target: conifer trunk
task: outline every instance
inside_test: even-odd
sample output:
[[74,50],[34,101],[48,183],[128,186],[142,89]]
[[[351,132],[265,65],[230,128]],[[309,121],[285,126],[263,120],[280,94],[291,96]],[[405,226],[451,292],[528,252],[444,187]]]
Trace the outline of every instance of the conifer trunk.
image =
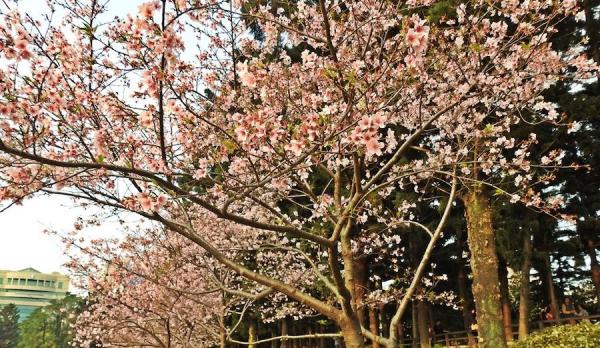
[[512,318],[510,301],[509,294],[508,274],[507,265],[503,259],[499,259],[499,276],[501,299],[502,312],[505,337],[508,342],[513,340],[512,322]]
[[560,319],[560,314],[558,301],[554,285],[554,279],[552,273],[551,260],[549,251],[544,252],[545,279],[547,295],[550,301],[551,310],[555,320]]
[[466,275],[462,266],[459,267],[457,278],[459,291],[459,296],[462,307],[462,314],[464,327],[467,332],[468,342],[468,346],[472,347],[476,346],[476,342],[475,338],[472,333],[471,328],[472,323],[473,325],[472,308],[467,294],[468,290],[466,279]]
[[530,232],[527,228],[523,237],[523,260],[521,268],[520,290],[519,311],[519,339],[525,338],[528,334],[529,328],[528,326],[530,302],[530,275],[532,252],[532,245]]
[[491,210],[488,199],[480,189],[476,188],[468,193],[465,199],[467,225],[468,229],[468,241],[471,254],[471,266],[473,274],[473,284],[472,288],[476,311],[476,319],[478,327],[479,346],[485,348],[503,348],[507,346],[503,330],[502,313],[500,302],[500,292],[498,276],[498,264]]
[[[293,320],[292,323],[292,335],[297,335],[298,333],[298,322],[295,320]],[[300,342],[298,339],[294,339],[290,341],[293,348],[300,348]]]
[[[287,336],[288,334],[288,327],[287,318],[285,318],[281,320],[281,336]],[[281,341],[281,348],[290,348],[289,341],[284,339],[284,340]]]
[[468,347],[475,347],[477,343],[472,333],[471,328],[473,322],[472,309],[472,305],[468,295],[468,291],[467,276],[465,270],[465,263],[462,254],[464,250],[464,233],[461,229],[457,233],[459,252],[459,262],[457,276],[457,280],[460,300],[462,307],[463,326],[467,332],[468,342]]
[[[276,327],[272,327],[270,330],[272,337],[276,337],[277,335],[277,331]],[[273,340],[271,343],[271,348],[277,348],[278,346],[278,342],[277,340]]]
[[[325,338],[321,337],[318,340],[318,347],[321,348],[325,348],[326,344],[325,343]],[[319,332],[323,334],[324,332],[325,334],[325,330],[323,326],[321,324]]]
[[383,337],[387,337],[387,333],[389,332],[389,321],[386,317],[385,307],[384,303],[379,302],[377,306],[378,312],[378,318],[381,328],[381,334]]
[[417,315],[419,338],[419,343],[421,348],[430,348],[431,346],[430,342],[428,312],[427,304],[421,300],[417,300]]
[[598,303],[600,303],[600,265],[597,258],[596,252],[596,248],[593,240],[587,238],[586,243],[586,248],[588,255],[590,258],[591,272],[591,276],[592,280],[595,290]]
[[414,348],[418,347],[419,337],[418,324],[418,320],[417,307],[416,300],[411,301],[411,305],[412,323],[412,347]]

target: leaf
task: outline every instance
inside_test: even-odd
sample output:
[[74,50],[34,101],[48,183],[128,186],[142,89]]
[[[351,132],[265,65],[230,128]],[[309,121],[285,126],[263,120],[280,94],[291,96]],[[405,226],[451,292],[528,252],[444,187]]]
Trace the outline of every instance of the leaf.
[[470,50],[474,52],[481,52],[482,48],[481,50],[481,45],[477,43],[472,43],[469,47]]
[[237,146],[233,141],[229,140],[224,140],[223,143],[223,145],[230,153],[236,150]]
[[326,76],[332,79],[333,79],[337,78],[338,74],[334,69],[330,67],[325,67],[323,71],[325,75]]
[[491,124],[487,124],[485,128],[484,127],[484,131],[486,134],[490,134],[493,133],[494,129],[493,125]]

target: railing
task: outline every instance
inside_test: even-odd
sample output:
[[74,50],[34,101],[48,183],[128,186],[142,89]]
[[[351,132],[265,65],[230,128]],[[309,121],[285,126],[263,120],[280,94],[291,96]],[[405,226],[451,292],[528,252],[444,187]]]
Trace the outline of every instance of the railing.
[[[433,344],[443,345],[447,347],[457,347],[474,345],[477,341],[477,331],[468,331],[458,331],[436,334],[433,340]],[[537,331],[545,328],[546,327],[567,324],[572,324],[588,320],[591,322],[600,322],[600,315],[591,315],[587,316],[582,316],[567,318],[563,318],[552,320],[544,320],[531,322],[529,327],[531,332]],[[513,339],[517,339],[518,329],[518,325],[513,325]],[[410,346],[410,342],[407,342],[407,346]]]
[[[460,331],[446,332],[435,335],[432,341],[432,345],[439,345],[447,347],[469,347],[476,346],[477,342],[477,331],[464,330]],[[600,315],[591,315],[587,316],[568,318],[564,318],[553,320],[547,320],[530,322],[530,333],[551,326],[574,323],[588,320],[592,322],[600,322]],[[337,347],[333,337],[310,338],[295,340],[288,340],[286,346],[290,348],[298,348],[315,347],[313,348]],[[274,344],[267,339],[261,343],[257,343],[255,347],[264,348],[277,347],[281,342]],[[400,347],[404,348],[408,348],[412,347],[412,339],[408,338],[403,338],[400,342]],[[237,348],[247,348],[249,345],[230,343],[226,347]],[[518,339],[518,325],[512,325],[513,330],[513,340]]]

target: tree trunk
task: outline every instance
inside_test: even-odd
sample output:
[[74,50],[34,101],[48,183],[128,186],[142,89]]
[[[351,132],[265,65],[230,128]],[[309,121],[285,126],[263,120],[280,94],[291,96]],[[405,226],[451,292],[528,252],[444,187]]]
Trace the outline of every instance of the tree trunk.
[[412,300],[411,306],[412,312],[412,323],[411,321],[412,327],[412,347],[414,348],[418,347],[419,338],[418,323],[417,305],[416,300]]
[[349,224],[348,227],[343,229],[340,236],[341,248],[341,252],[344,265],[344,285],[351,296],[351,305],[349,310],[344,309],[344,316],[339,322],[346,348],[364,348],[364,338],[362,334],[361,326],[356,311],[357,297],[356,290],[357,276],[356,263],[351,245],[350,232]]
[[[287,318],[285,318],[281,320],[281,336],[287,336],[288,334],[288,327]],[[284,339],[284,340],[281,341],[281,348],[290,348],[289,341]]]
[[465,197],[466,215],[468,230],[468,241],[471,254],[471,266],[473,274],[473,284],[472,288],[476,311],[476,317],[480,347],[491,348],[506,348],[506,340],[503,332],[502,313],[500,303],[500,293],[498,277],[498,264],[494,232],[492,222],[491,209],[487,198],[479,189],[475,189]]
[[386,319],[385,304],[383,303],[378,303],[378,315],[379,313],[378,319],[381,326],[381,333],[383,337],[387,337],[387,333],[389,332],[389,322],[387,318]]
[[222,333],[220,334],[220,338],[219,347],[222,348],[226,348],[227,346],[226,334]]
[[[226,348],[227,346],[227,338],[225,326],[225,319],[223,315],[222,314],[219,318],[220,327],[219,329],[220,333],[219,338],[219,347],[222,348]],[[93,348],[96,345],[92,345]]]
[[[369,325],[370,331],[376,335],[379,335],[378,323],[376,309],[374,305],[370,305],[372,306],[369,306]],[[374,348],[379,348],[380,346],[378,342],[374,341],[373,340],[371,347]]]
[[[293,320],[292,323],[292,335],[297,335],[299,331],[298,330],[298,322],[295,320]],[[300,348],[300,340],[296,339],[292,339],[294,340],[291,340],[292,346],[294,348]]]
[[[403,323],[401,323],[397,326],[398,330],[397,332],[398,342],[400,347],[403,347],[402,342],[403,344],[404,336],[404,328]],[[396,307],[394,308],[396,308],[399,306],[399,302]],[[389,331],[385,331],[383,332],[387,332]],[[389,327],[388,328],[389,330]]]
[[554,319],[556,320],[560,318],[560,314],[558,301],[554,285],[554,279],[552,273],[551,260],[549,251],[546,251],[544,257],[545,275],[545,279],[547,295],[550,301],[551,308]]
[[344,342],[346,348],[364,348],[364,338],[362,334],[361,328],[357,318],[352,319],[348,319],[340,325],[342,335]]
[[525,338],[528,334],[529,328],[528,326],[530,302],[530,275],[532,252],[532,248],[531,235],[529,229],[526,229],[523,238],[523,259],[521,269],[520,289],[519,312],[519,339]]
[[591,271],[591,275],[592,281],[594,285],[597,299],[600,304],[600,265],[597,258],[596,251],[596,247],[593,240],[589,239],[586,242],[586,248],[589,258],[590,256]]
[[509,292],[508,275],[508,271],[506,261],[500,258],[499,263],[499,275],[501,298],[501,303],[502,309],[504,330],[505,336],[507,341],[513,341],[512,320],[511,307],[510,303]]
[[467,277],[465,271],[465,267],[464,260],[462,256],[462,253],[464,249],[464,239],[463,234],[460,230],[458,234],[459,254],[459,264],[457,277],[459,296],[462,307],[462,313],[464,328],[467,333],[469,347],[475,347],[477,343],[471,331],[471,325],[473,324],[472,305],[468,295]]
[[435,331],[436,322],[433,309],[433,305],[430,303],[426,303],[427,305],[427,310],[429,329],[428,327],[429,331],[431,345],[435,346],[435,335],[437,334]]
[[251,318],[248,330],[248,341],[249,343],[248,348],[256,348],[256,344],[253,343],[256,342],[257,339],[256,334],[256,324],[255,320]]
[[[321,348],[325,348],[326,346],[325,342],[325,338],[321,337],[318,340],[318,347]],[[320,325],[320,333],[325,333],[325,329],[324,326]]]
[[356,314],[361,325],[365,327],[367,326],[367,309],[364,305],[364,299],[367,287],[368,277],[368,272],[367,257],[358,257],[355,261],[355,278],[356,280],[354,284],[354,296],[356,303]]
[[421,348],[430,348],[431,346],[430,342],[429,327],[428,312],[427,303],[421,300],[417,300],[417,315],[419,339],[419,343]]
[[[277,328],[275,326],[270,329],[271,337],[276,337],[277,335]],[[278,340],[273,340],[271,343],[271,348],[278,348]]]

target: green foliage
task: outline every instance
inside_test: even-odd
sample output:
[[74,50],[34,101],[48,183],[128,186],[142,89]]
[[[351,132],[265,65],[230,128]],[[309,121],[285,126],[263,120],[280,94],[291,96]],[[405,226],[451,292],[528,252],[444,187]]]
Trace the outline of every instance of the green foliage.
[[0,348],[16,348],[19,336],[19,330],[18,326],[19,314],[17,308],[14,304],[8,304],[0,309]]
[[443,0],[437,2],[430,7],[428,11],[428,17],[431,22],[439,22],[443,18],[454,18],[456,15],[456,8],[458,1],[452,0]]
[[59,301],[54,301],[48,306],[36,310],[24,321],[20,325],[21,336],[17,348],[71,348],[72,334],[72,327],[77,317],[77,314],[81,312],[83,300],[76,296],[70,295]]
[[600,325],[587,323],[582,323],[575,325],[564,325],[548,328],[530,335],[525,339],[517,342],[511,347],[515,348],[557,348],[561,347],[578,348],[585,348],[600,347]]

